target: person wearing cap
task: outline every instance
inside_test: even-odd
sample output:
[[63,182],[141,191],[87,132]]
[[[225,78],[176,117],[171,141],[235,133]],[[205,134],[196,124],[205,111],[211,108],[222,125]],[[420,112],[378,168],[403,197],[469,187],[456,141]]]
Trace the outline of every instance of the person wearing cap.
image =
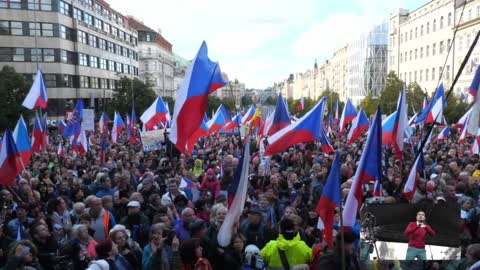
[[150,224],[150,222],[148,218],[145,214],[141,212],[141,204],[137,201],[130,201],[127,205],[128,211],[128,215],[121,219],[120,224],[124,225],[131,233],[131,237],[134,241],[138,242],[140,246],[144,246],[148,240],[148,235]]
[[154,177],[149,174],[144,176],[142,180],[142,185],[140,189],[138,191],[142,194],[143,198],[148,199],[152,194],[159,193],[159,189],[156,186],[156,184],[154,180]]
[[[342,244],[341,235],[342,234],[338,233],[335,239],[335,243],[333,251],[326,254],[320,258],[318,265],[318,270],[329,269],[342,269]],[[354,251],[356,249],[354,248],[355,236],[350,232],[344,232],[344,243],[343,248],[345,256],[345,270],[360,270],[360,263]]]
[[257,207],[252,207],[254,208],[249,209],[247,219],[242,223],[240,227],[240,231],[246,238],[246,245],[252,244],[262,249],[268,241],[275,239],[274,232],[267,227],[263,221],[263,217],[261,209]]
[[269,269],[273,270],[276,269],[287,269],[295,267],[297,265],[309,264],[312,259],[312,251],[305,242],[300,239],[300,236],[296,228],[294,221],[288,218],[284,218],[280,223],[280,233],[277,239],[269,242],[267,244],[260,252],[261,255],[267,263]]

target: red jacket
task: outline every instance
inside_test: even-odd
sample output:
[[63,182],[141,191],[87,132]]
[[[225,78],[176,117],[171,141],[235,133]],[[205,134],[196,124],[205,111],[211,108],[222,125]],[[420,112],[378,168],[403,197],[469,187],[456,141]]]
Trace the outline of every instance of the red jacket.
[[435,231],[427,224],[425,224],[425,228],[421,228],[420,225],[417,225],[417,222],[410,222],[404,232],[404,235],[408,236],[409,234],[409,239],[408,246],[413,247],[420,249],[424,249],[425,247],[425,238],[427,233],[433,236],[435,235]]

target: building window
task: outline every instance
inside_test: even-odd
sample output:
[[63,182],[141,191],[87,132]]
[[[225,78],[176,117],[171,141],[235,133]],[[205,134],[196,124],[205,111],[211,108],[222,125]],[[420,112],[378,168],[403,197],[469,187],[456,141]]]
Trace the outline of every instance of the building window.
[[448,39],[447,42],[447,50],[449,50],[451,45],[451,39]]
[[480,17],[480,6],[477,6],[476,11],[476,17]]
[[107,68],[107,60],[102,58],[100,58],[100,68],[106,70]]
[[92,56],[90,56],[90,67],[94,68],[98,68],[98,57]]
[[432,80],[435,80],[435,68],[432,68],[432,72],[431,77],[432,75]]
[[403,42],[403,34],[401,34],[400,37],[400,44],[404,43]]
[[419,73],[419,81],[421,82],[423,78],[423,70],[420,70]]
[[410,40],[414,39],[413,38],[413,30],[410,30]]
[[442,67],[439,67],[438,73],[439,71],[439,76],[438,76],[440,80],[442,77]]
[[29,23],[29,35],[32,36],[40,36],[41,34],[41,24],[39,23]]
[[54,62],[55,60],[54,53],[54,49],[43,49],[43,61],[46,62]]
[[460,36],[458,36],[458,49],[461,50],[463,49],[463,38],[460,34]]
[[24,62],[25,60],[25,49],[23,48],[15,48],[14,50],[13,61],[18,62]]
[[410,50],[409,55],[409,60],[412,61],[412,50]]
[[65,14],[63,15],[71,16],[72,8],[71,10],[71,5],[63,1],[60,1],[59,6],[60,13]]
[[117,28],[112,26],[111,29],[111,34],[116,37],[118,37],[118,29]]
[[19,9],[21,8],[21,0],[0,0],[0,8],[4,8]]
[[432,31],[435,32],[436,30],[436,19],[433,20],[433,24],[432,29],[433,27]]
[[9,21],[0,21],[0,35],[9,35],[10,33]]
[[113,90],[116,89],[116,84],[115,80],[111,79],[109,81],[109,88]]
[[413,82],[412,81],[412,76],[410,75],[412,75],[410,71],[409,73],[409,83]]
[[44,75],[45,85],[48,87],[57,87],[56,79],[56,75],[54,74],[44,74],[43,77]]
[[81,76],[79,77],[80,83],[80,88],[88,88],[90,87],[89,82],[89,78],[86,76]]
[[65,50],[61,50],[60,56],[62,64],[63,63],[67,63],[68,61],[67,51]]
[[99,81],[99,88],[103,89],[107,89],[108,87],[108,80],[105,78],[100,78]]
[[53,24],[49,23],[42,23],[42,36],[51,37],[53,36]]
[[91,77],[93,78],[90,79],[91,87],[92,88],[99,88],[98,85],[98,78]]
[[121,46],[117,44],[115,44],[115,53],[119,55],[121,55]]
[[421,47],[420,50],[420,59],[424,58],[423,57],[423,47]]
[[449,80],[450,78],[450,65],[447,65],[446,68],[446,79]]
[[429,55],[429,45],[426,46],[425,56],[428,57]]
[[110,33],[110,25],[109,24],[104,22],[103,25],[103,30],[108,33]]
[[40,9],[44,11],[52,11],[52,4],[51,0],[28,0],[28,9],[33,10],[40,10]]
[[84,66],[88,66],[88,56],[86,54],[80,53],[79,54],[79,65]]
[[10,27],[11,35],[24,35],[23,26],[22,22],[17,22],[11,21],[10,23]]
[[87,33],[82,31],[78,30],[77,34],[77,38],[78,42],[85,43],[83,44],[88,44],[87,41]]
[[31,61],[34,62],[38,62],[42,61],[41,58],[42,56],[41,49],[36,48],[32,48],[30,51],[31,57]]
[[93,25],[93,19],[92,15],[91,15],[88,13],[84,12],[84,14],[83,19],[85,23],[89,25]]
[[444,18],[442,15],[440,18],[440,22],[439,29],[442,29],[443,28]]
[[425,81],[428,81],[429,79],[429,69],[425,69]]
[[452,14],[450,13],[448,13],[447,24],[449,27],[451,24],[452,18]]
[[97,37],[93,35],[90,34],[89,37],[89,45],[93,47],[97,47],[98,43],[97,45]]
[[403,60],[403,53],[400,53],[400,59],[399,60],[401,64]]
[[113,61],[108,61],[108,69],[111,71],[115,71],[115,62]]
[[63,75],[63,82],[62,82],[64,87],[73,87],[73,76],[71,75]]
[[102,24],[103,24],[102,20],[99,19],[95,17],[94,19],[95,21],[94,23],[96,28],[101,30],[102,28],[103,30]]
[[469,9],[468,14],[468,20],[471,20],[472,18],[472,11],[473,10]]
[[423,36],[424,34],[424,27],[422,24],[421,26],[420,30],[421,28],[420,32],[420,36]]
[[10,48],[0,48],[0,62],[11,62],[12,60],[12,49]]
[[426,30],[426,34],[429,34],[430,28],[430,24],[431,23],[427,22]]
[[150,34],[146,34],[146,40],[147,42],[151,42],[152,41],[151,36]]
[[122,68],[122,64],[120,63],[116,63],[116,72],[123,73]]
[[435,42],[432,46],[432,56],[435,56],[436,52],[436,44]]
[[108,42],[108,51],[112,53],[115,53],[114,46],[114,44],[112,42]]
[[415,49],[415,61],[417,58],[417,49]]
[[417,79],[417,71],[414,71],[414,80],[416,83]]
[[466,39],[466,48],[469,48],[471,44],[471,35],[469,34],[467,34]]
[[99,48],[103,50],[107,50],[106,40],[99,38]]
[[441,55],[444,51],[444,42],[442,41],[440,41],[439,46],[439,52]]
[[78,20],[82,20],[83,16],[82,15],[82,11],[76,8],[74,8],[73,11],[73,17]]

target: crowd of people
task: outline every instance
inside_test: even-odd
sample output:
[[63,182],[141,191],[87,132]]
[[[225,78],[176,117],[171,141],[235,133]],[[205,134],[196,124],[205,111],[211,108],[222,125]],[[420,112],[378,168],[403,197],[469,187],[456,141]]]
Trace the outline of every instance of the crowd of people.
[[[100,163],[100,134],[92,134],[90,149],[85,155],[77,155],[68,146],[64,156],[58,156],[56,146],[62,138],[57,131],[51,130],[49,144],[44,151],[33,154],[29,165],[12,186],[5,186],[0,190],[2,226],[0,233],[0,269],[88,269],[93,270],[206,269],[341,269],[341,248],[345,256],[346,269],[361,269],[370,265],[359,257],[360,221],[349,231],[344,233],[344,246],[337,240],[333,250],[327,250],[318,226],[317,203],[321,195],[334,157],[334,153],[323,153],[317,143],[301,144],[289,147],[284,152],[265,159],[260,146],[263,141],[250,141],[251,149],[248,192],[243,214],[232,232],[231,243],[224,248],[217,243],[217,235],[228,211],[228,196],[242,152],[244,141],[237,135],[213,135],[200,140],[191,155],[179,153],[168,142],[163,150],[144,152],[141,143],[129,144],[125,134],[121,134],[117,144],[108,144],[105,164]],[[454,132],[447,140],[431,142],[425,153],[425,171],[418,182],[414,197],[410,202],[403,197],[403,186],[413,163],[414,153],[408,146],[403,154],[404,161],[397,160],[391,148],[384,148],[382,194],[378,200],[373,200],[373,181],[364,186],[364,200],[386,203],[416,203],[426,201],[457,204],[461,209],[462,225],[458,232],[462,242],[462,261],[456,265],[457,269],[476,266],[480,256],[479,240],[480,202],[480,178],[479,155],[470,153],[471,137],[460,145]],[[343,136],[331,139],[334,148],[339,149],[342,162],[340,174],[343,200],[347,195],[367,136],[362,136],[355,144],[347,145]],[[339,239],[339,214],[337,210],[335,217],[335,239]],[[183,177],[194,183],[187,188],[181,186]]]

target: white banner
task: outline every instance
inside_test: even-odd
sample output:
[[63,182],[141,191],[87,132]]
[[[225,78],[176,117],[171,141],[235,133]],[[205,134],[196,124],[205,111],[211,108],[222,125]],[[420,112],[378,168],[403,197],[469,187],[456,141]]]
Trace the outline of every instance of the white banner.
[[158,150],[162,149],[162,142],[163,144],[165,138],[164,135],[164,129],[159,129],[161,130],[157,130],[142,132],[140,133],[144,151],[151,151]]
[[95,127],[95,125],[94,118],[95,120],[94,114],[94,110],[92,109],[83,109],[83,116],[82,125],[85,130],[94,131]]

